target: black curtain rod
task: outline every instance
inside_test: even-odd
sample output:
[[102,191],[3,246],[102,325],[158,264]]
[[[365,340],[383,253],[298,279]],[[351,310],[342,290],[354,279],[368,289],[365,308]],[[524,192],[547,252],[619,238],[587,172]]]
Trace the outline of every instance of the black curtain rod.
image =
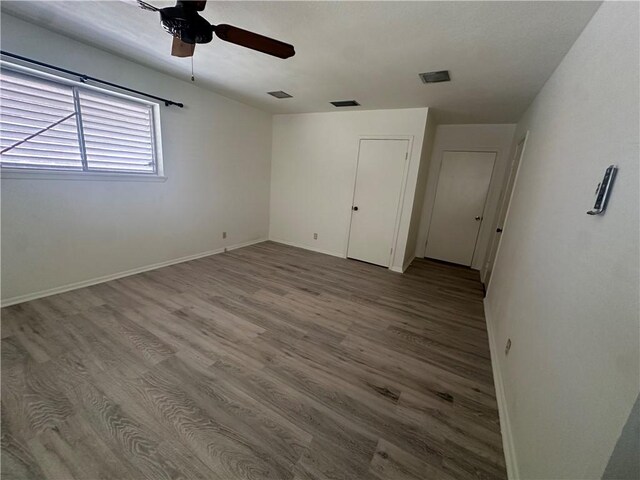
[[52,65],[15,54],[1,50],[0,51],[1,55],[13,58],[50,69],[65,73],[70,75],[79,77],[81,82],[92,81],[113,87],[150,98],[164,102],[166,106],[174,105],[183,108],[184,104],[156,96],[120,85],[90,76]]

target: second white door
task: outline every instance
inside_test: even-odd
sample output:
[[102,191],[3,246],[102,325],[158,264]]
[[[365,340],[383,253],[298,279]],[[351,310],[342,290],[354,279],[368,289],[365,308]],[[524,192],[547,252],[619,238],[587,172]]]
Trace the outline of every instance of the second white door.
[[526,136],[518,142],[506,184],[504,189],[501,206],[498,215],[497,231],[494,234],[491,246],[488,252],[488,257],[486,265],[486,271],[484,281],[485,285],[489,285],[495,260],[501,237],[502,232],[505,225],[508,210],[515,184],[517,174],[526,141]]
[[392,139],[362,139],[360,144],[348,247],[347,257],[387,267],[390,263],[392,247],[395,235],[400,199],[402,192],[405,165],[408,155],[409,141]]
[[486,200],[495,160],[496,154],[492,152],[444,152],[438,181],[434,206],[429,231],[425,254],[426,257],[463,265],[471,266],[485,207]]

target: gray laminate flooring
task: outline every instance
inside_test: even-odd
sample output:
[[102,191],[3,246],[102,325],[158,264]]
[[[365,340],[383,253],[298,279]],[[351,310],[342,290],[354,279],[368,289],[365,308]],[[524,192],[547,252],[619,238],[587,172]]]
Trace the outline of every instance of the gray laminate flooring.
[[404,275],[359,262],[336,258],[270,242],[257,245],[2,309],[2,479],[11,479],[359,479],[501,479],[506,477],[482,300],[482,288],[476,271],[417,259]]

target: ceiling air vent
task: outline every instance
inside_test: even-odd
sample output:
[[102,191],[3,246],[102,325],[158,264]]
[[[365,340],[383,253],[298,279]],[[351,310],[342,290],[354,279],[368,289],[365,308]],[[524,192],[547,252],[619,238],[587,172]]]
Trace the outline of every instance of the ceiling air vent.
[[432,72],[420,73],[419,76],[424,84],[428,83],[432,83],[445,82],[450,81],[450,77],[448,69],[443,71],[436,71]]
[[347,100],[343,101],[335,101],[329,102],[336,107],[349,107],[360,106],[360,105],[357,101],[353,100]]
[[292,98],[292,95],[289,94],[283,91],[274,91],[270,92],[266,92],[270,95],[276,98],[281,99],[288,98]]

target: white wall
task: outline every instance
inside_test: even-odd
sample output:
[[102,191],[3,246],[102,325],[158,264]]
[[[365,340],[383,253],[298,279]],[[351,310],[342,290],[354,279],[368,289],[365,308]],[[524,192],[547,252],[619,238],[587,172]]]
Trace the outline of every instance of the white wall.
[[[639,255],[639,61],[638,3],[604,2],[517,126],[516,139],[530,131],[497,259],[489,287],[486,308],[495,366],[504,392],[501,418],[510,435],[517,467],[514,477],[526,479],[541,478],[584,479],[600,478],[640,390]],[[607,212],[602,216],[585,215],[594,203],[594,189],[610,163],[620,166]],[[509,356],[505,356],[504,348],[508,337],[513,341]]]
[[[164,183],[120,182],[113,181],[2,180],[2,297],[5,302],[9,299],[204,252],[267,237],[268,231],[271,136],[271,115],[181,81],[3,14],[2,19],[2,49],[183,102],[185,109],[161,107],[161,117],[165,172],[169,179]],[[228,232],[228,239],[222,240],[222,231]]]
[[[273,141],[270,228],[270,239],[339,256],[346,256],[359,141],[360,136],[374,135],[413,136],[413,141],[397,243],[391,268],[398,270],[402,268],[407,240],[427,115],[427,108],[411,109],[280,115],[273,116]],[[318,240],[313,240],[313,233],[318,233]]]
[[473,125],[439,125],[436,132],[425,195],[416,249],[416,257],[424,257],[425,248],[436,194],[437,184],[443,157],[444,151],[491,151],[497,154],[486,203],[485,213],[478,237],[476,252],[473,259],[472,268],[479,269],[483,266],[487,248],[491,237],[497,212],[499,199],[503,184],[515,127],[513,124],[475,124]]
[[416,250],[423,211],[424,198],[429,176],[429,170],[437,126],[433,111],[429,110],[426,124],[418,174],[410,221],[408,240],[404,257],[404,267],[407,267],[416,256]]

